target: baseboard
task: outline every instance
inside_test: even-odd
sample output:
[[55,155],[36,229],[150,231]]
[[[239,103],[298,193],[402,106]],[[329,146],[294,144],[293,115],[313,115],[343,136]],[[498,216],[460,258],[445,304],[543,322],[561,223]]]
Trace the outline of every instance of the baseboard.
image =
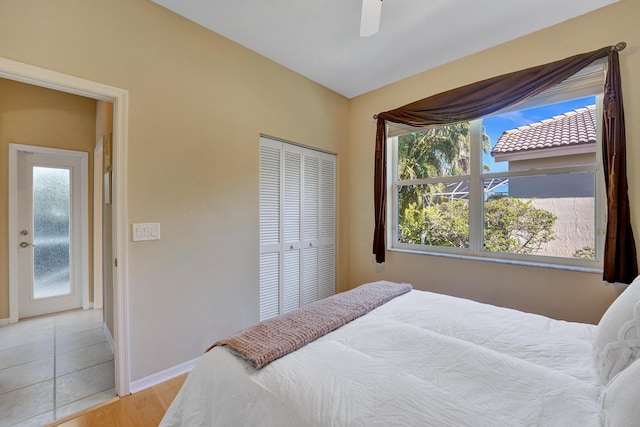
[[8,326],[10,323],[10,318],[2,318],[4,319],[0,319],[0,327]]
[[180,364],[173,367],[138,380],[131,382],[130,387],[131,393],[135,393],[151,387],[180,375],[191,371],[200,358],[199,357]]
[[106,323],[103,322],[103,330],[111,349],[112,353],[115,354],[115,350],[114,341],[111,333],[108,328]]

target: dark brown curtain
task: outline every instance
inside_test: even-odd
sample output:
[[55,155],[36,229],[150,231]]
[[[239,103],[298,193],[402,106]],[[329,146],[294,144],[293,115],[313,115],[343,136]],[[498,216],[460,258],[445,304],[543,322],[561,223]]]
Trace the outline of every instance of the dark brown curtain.
[[[605,101],[605,110],[615,110],[608,105],[616,103],[615,112],[605,114],[606,125],[603,135],[603,142],[605,157],[609,152],[614,159],[605,159],[605,170],[611,167],[607,180],[608,200],[615,199],[616,210],[612,213],[610,201],[605,253],[605,281],[629,283],[635,276],[631,277],[637,270],[635,247],[629,217],[624,150],[625,142],[617,47],[605,47],[594,51],[577,55],[558,61],[492,78],[435,95],[377,115],[377,128],[375,153],[374,198],[375,226],[373,244],[373,251],[379,264],[385,261],[386,209],[386,121],[418,127],[447,124],[478,119],[523,102],[566,79],[598,59],[609,57],[609,64],[606,83],[606,92],[612,94],[613,103]],[[607,119],[607,114],[612,114],[612,119]],[[621,43],[618,48],[625,48]],[[624,236],[619,235],[624,231]]]
[[603,132],[603,148],[602,146],[605,185],[607,196],[607,223],[605,239],[603,277],[608,282],[616,282],[629,283],[638,275],[636,247],[632,230],[628,194],[626,170],[626,140],[618,52],[614,50],[609,54],[608,72],[606,78],[604,95]]

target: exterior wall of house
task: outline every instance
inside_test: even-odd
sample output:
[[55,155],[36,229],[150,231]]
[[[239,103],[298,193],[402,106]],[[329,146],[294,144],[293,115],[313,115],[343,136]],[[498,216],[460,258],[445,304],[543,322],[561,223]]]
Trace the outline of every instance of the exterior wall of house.
[[563,197],[559,198],[538,198],[531,201],[536,208],[546,210],[553,213],[557,218],[553,228],[554,240],[544,244],[536,254],[539,255],[565,257],[576,257],[586,250],[595,250],[595,228],[594,199],[590,197]]
[[[553,228],[554,239],[543,245],[536,254],[548,256],[573,257],[579,252],[586,248],[595,249],[595,229],[596,225],[594,212],[595,182],[595,177],[592,172],[557,175],[542,175],[523,178],[513,178],[509,180],[508,191],[508,196],[531,200],[533,205],[537,208],[552,212],[557,218]],[[509,171],[518,171],[547,168],[557,166],[576,166],[592,164],[596,162],[596,152],[554,157],[544,157],[537,159],[513,160],[509,161]]]
[[625,40],[629,46],[620,55],[626,118],[628,181],[633,224],[637,236],[636,243],[640,245],[640,122],[629,118],[640,116],[640,62],[640,33],[634,18],[640,15],[640,1],[622,0],[614,4],[557,25],[460,59],[353,99],[350,105],[350,158],[359,160],[351,164],[349,184],[354,191],[349,201],[349,217],[347,227],[350,237],[349,276],[352,287],[364,282],[383,279],[410,282],[417,288],[455,295],[538,313],[562,319],[596,323],[622,288],[604,284],[601,274],[458,259],[399,252],[388,252],[386,264],[377,265],[371,252],[373,227],[373,169],[376,123],[371,116],[428,96],[488,78],[590,51]]
[[[518,179],[510,179],[509,186],[509,195],[513,197],[528,198],[554,198],[577,197],[593,197],[595,189],[595,182],[592,174],[573,174],[559,176],[543,175]],[[595,153],[584,153],[578,155],[521,160],[513,160],[509,162],[509,171],[520,171],[553,167],[557,165],[568,166],[576,166],[596,163]]]
[[595,163],[595,146],[594,151],[590,153],[582,153],[573,155],[559,156],[523,159],[524,160],[513,160],[509,161],[509,171],[520,171],[524,170],[537,169],[560,166],[576,166],[589,165]]
[[524,198],[552,198],[593,197],[595,189],[595,182],[593,173],[580,173],[578,174],[544,175],[533,176],[524,178],[510,178],[508,194],[513,197]]

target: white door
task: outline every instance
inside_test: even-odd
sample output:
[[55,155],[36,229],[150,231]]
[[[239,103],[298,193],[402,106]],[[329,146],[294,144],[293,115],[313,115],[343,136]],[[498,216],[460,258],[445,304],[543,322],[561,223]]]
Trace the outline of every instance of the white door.
[[336,156],[322,152],[320,159],[320,181],[319,191],[320,195],[319,218],[319,247],[318,298],[321,299],[335,294],[336,280],[335,276],[336,262],[335,263],[336,250]]
[[301,260],[301,187],[302,165],[302,147],[287,144],[283,144],[283,182],[282,227],[283,259],[281,293],[281,306],[280,313],[283,314],[294,310],[300,306]]
[[260,143],[260,321],[264,320],[290,311],[335,293],[335,214],[336,156],[271,139],[261,136]]
[[15,230],[10,231],[17,234],[18,262],[19,317],[24,318],[83,307],[83,272],[87,270],[86,259],[86,231],[83,226],[83,207],[87,202],[87,185],[83,178],[83,156],[86,162],[86,153],[72,152],[65,150],[20,150],[17,156],[18,190],[18,212]]

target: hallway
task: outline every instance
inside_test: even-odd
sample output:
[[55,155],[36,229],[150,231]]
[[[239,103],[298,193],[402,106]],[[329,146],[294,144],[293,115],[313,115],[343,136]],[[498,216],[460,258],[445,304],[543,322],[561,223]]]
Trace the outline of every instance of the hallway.
[[102,310],[78,310],[49,316],[24,320],[12,325],[0,328],[0,427],[11,426],[41,426],[107,400],[115,396],[114,365],[113,352],[103,328]]

